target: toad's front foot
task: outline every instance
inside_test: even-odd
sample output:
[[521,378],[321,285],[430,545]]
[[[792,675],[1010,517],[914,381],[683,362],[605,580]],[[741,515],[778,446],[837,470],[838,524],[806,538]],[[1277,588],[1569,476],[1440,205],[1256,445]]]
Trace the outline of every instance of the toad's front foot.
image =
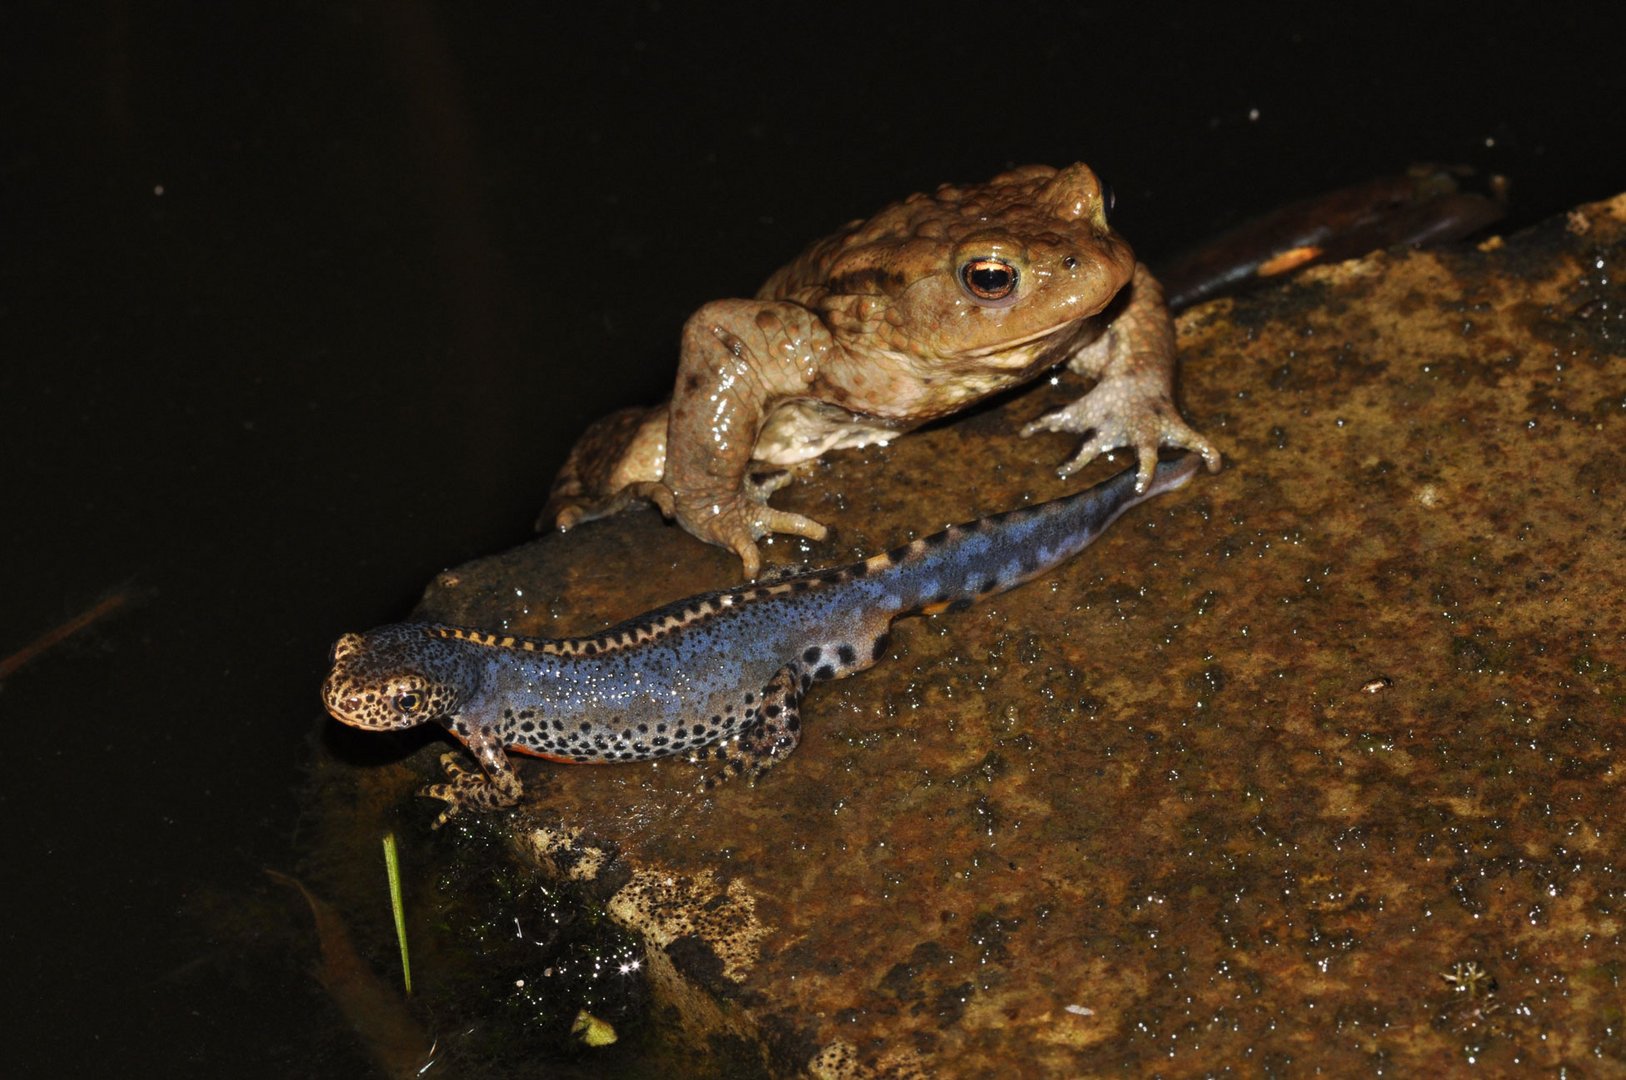
[[1081,434],[1085,441],[1075,455],[1057,470],[1062,477],[1071,475],[1099,455],[1118,448],[1131,448],[1138,454],[1136,491],[1144,491],[1151,480],[1160,447],[1189,449],[1201,455],[1211,473],[1220,470],[1221,454],[1211,443],[1185,423],[1167,394],[1128,378],[1102,380],[1085,396],[1026,425],[1020,433],[1025,437],[1044,430]]
[[448,752],[439,759],[448,782],[425,786],[418,793],[420,797],[439,799],[448,804],[435,820],[431,828],[437,829],[461,811],[484,812],[509,808],[517,804],[521,794],[518,780],[510,772],[506,777],[513,782],[506,786],[495,783],[484,774],[460,766],[457,753]]
[[674,518],[685,530],[702,540],[731,550],[741,558],[745,577],[755,579],[760,572],[761,560],[755,541],[771,534],[797,535],[814,540],[824,540],[828,534],[828,528],[812,518],[768,506],[766,499],[789,479],[782,473],[763,483],[745,478],[742,490],[731,495],[709,498],[684,493],[676,494],[662,482],[634,485],[635,493],[656,503],[668,517]]

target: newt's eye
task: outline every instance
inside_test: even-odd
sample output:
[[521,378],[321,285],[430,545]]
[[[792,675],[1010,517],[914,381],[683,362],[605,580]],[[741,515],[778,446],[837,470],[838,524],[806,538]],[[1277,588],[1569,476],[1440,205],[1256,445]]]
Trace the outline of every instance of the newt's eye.
[[393,703],[396,709],[403,714],[409,715],[418,711],[424,702],[421,693],[410,691],[400,693],[396,696]]
[[960,273],[963,284],[972,295],[980,300],[995,301],[1007,298],[1016,288],[1018,277],[1017,268],[1006,261],[995,258],[972,259],[961,267]]

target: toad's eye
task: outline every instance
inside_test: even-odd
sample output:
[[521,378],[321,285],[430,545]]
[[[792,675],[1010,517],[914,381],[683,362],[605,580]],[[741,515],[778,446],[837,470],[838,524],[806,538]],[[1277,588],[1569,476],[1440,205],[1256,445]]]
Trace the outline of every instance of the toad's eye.
[[423,697],[419,692],[407,691],[397,695],[394,700],[394,706],[400,713],[409,715],[418,711],[423,706]]
[[962,281],[968,291],[976,298],[991,301],[1005,299],[1015,290],[1018,278],[1017,268],[1003,260],[995,258],[981,258],[972,260],[963,265],[960,272]]

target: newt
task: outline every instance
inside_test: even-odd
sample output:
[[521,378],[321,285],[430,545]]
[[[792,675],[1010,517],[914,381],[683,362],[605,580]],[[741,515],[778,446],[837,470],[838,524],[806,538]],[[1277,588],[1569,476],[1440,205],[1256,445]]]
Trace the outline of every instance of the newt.
[[393,624],[338,639],[321,695],[333,717],[356,728],[387,732],[437,722],[465,746],[480,770],[465,769],[451,752],[441,758],[447,779],[419,793],[447,803],[435,827],[461,811],[490,811],[514,806],[524,790],[509,752],[574,764],[623,763],[681,754],[696,763],[721,762],[705,783],[739,774],[755,781],[794,750],[800,739],[799,701],[814,683],[846,677],[875,665],[884,655],[891,623],[901,617],[959,609],[1037,577],[1076,555],[1135,504],[1186,484],[1204,459],[1192,453],[1157,465],[1149,483],[1139,488],[1134,468],[1082,492],[955,526],[850,565],[689,597],[584,637],[545,639],[426,622]]

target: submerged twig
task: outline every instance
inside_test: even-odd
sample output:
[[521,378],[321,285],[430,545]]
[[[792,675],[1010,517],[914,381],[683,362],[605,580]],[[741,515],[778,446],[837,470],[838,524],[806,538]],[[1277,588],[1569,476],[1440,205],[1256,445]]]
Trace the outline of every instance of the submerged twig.
[[83,629],[116,612],[141,595],[141,591],[127,584],[106,596],[88,609],[46,632],[19,650],[0,660],[0,682],[4,680],[37,657]]
[[267,868],[267,876],[302,893],[315,920],[322,958],[315,975],[376,1060],[392,1077],[419,1077],[434,1058],[434,1046],[405,1007],[405,1002],[362,960],[338,911],[311,893],[299,880]]

